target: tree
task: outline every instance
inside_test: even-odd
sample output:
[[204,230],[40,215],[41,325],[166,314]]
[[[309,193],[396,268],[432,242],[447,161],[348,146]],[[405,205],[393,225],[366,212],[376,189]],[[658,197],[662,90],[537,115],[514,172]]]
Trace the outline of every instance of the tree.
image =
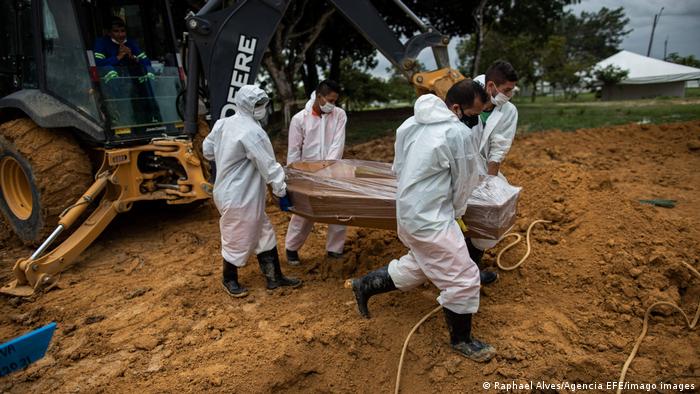
[[[542,78],[541,66],[543,49],[532,37],[526,34],[514,36],[503,34],[497,31],[491,31],[487,39],[483,43],[481,64],[488,65],[500,59],[509,61],[516,70],[520,79],[519,84],[530,86],[533,102],[537,91],[537,84]],[[457,49],[461,64],[460,71],[465,75],[475,77],[466,65],[470,63],[471,56],[474,52],[474,41],[470,37],[463,40],[458,44]]]
[[613,85],[618,83],[627,77],[629,73],[629,70],[623,69],[617,66],[611,64],[605,67],[593,69],[592,74],[595,79],[600,82],[604,85]]
[[583,71],[587,66],[582,63],[578,54],[567,51],[567,41],[565,37],[554,35],[549,38],[547,43],[543,49],[542,58],[543,78],[550,82],[553,87],[559,87],[564,90],[565,98],[570,98],[576,95],[574,88],[580,83]]
[[576,0],[540,1],[489,0],[484,11],[482,40],[475,33],[460,42],[457,48],[461,65],[460,70],[466,75],[476,75],[495,60],[502,59],[511,62],[520,75],[520,83],[531,87],[533,102],[536,94],[538,82],[543,78],[564,90],[567,96],[571,96],[581,79],[582,73],[597,61],[616,53],[624,36],[630,32],[626,28],[629,21],[621,7],[613,10],[604,7],[596,13],[583,12],[579,17],[563,9]]
[[626,16],[622,7],[613,10],[603,7],[596,13],[582,12],[579,17],[569,12],[564,16],[559,24],[556,34],[566,37],[567,52],[586,68],[605,58],[617,53],[622,40],[632,30],[625,30],[629,20]]
[[[336,13],[331,18],[318,40],[318,49],[315,64],[328,72],[327,77],[337,81],[341,81],[341,73],[343,69],[341,66],[341,60],[346,59],[352,59],[353,64],[363,69],[368,69],[376,67],[377,62],[376,57],[376,48],[369,43],[355,27],[340,14]],[[308,63],[306,69],[310,67]]]
[[[498,59],[504,59],[514,63],[514,58],[522,53],[519,48],[510,44],[516,39],[520,44],[525,44],[527,51],[526,58],[534,60],[530,51],[546,44],[548,37],[556,30],[551,21],[559,21],[565,14],[564,7],[577,0],[535,0],[529,1],[491,0],[487,2],[482,0],[475,8],[473,17],[475,22],[475,34],[470,34],[468,38],[460,43],[458,47],[459,58],[462,65],[461,70],[467,75],[477,75],[483,72],[484,66]],[[490,47],[491,52],[501,52],[494,56],[484,53]],[[519,38],[526,37],[528,42]]]
[[275,86],[278,98],[282,101],[286,119],[288,119],[295,101],[295,95],[294,82],[304,62],[306,54],[316,41],[336,9],[329,7],[323,7],[324,2],[312,0],[300,0],[291,3],[271,41],[268,50],[263,57],[263,64],[268,72]]
[[676,52],[671,52],[665,60],[667,61],[692,67],[700,68],[700,59],[698,59],[692,54],[685,57],[681,56]]
[[343,101],[345,101],[348,111],[357,110],[364,108],[371,102],[378,101],[382,102],[386,100],[385,82],[381,79],[375,77],[368,73],[366,68],[362,68],[358,65],[353,63],[351,59],[343,59],[341,62],[341,74],[340,82],[343,88]]

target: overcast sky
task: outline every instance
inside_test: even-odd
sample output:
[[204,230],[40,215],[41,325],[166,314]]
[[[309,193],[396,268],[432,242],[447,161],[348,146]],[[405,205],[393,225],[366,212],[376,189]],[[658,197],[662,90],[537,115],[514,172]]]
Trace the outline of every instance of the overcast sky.
[[663,6],[664,8],[656,28],[650,56],[662,59],[664,52],[664,42],[668,37],[668,46],[667,53],[676,52],[683,56],[693,54],[696,58],[700,58],[700,0],[620,0],[616,1],[604,0],[584,0],[578,4],[569,8],[578,15],[581,11],[596,12],[605,6],[612,9],[622,6],[626,15],[630,20],[628,27],[632,30],[622,43],[621,48],[646,56],[654,17]]
[[[696,58],[700,58],[700,0],[582,0],[580,4],[568,7],[573,12],[578,15],[583,11],[596,12],[603,7],[614,9],[621,6],[625,9],[625,14],[630,20],[627,26],[632,30],[625,38],[621,45],[621,49],[625,49],[639,54],[646,55],[654,16],[663,6],[664,9],[655,31],[651,57],[663,58],[664,50],[664,42],[668,37],[668,44],[667,53],[676,52],[683,56],[693,54]],[[390,65],[389,61],[378,53],[378,65],[371,73],[377,76],[387,77],[386,68]],[[418,59],[426,65],[429,70],[437,67],[430,50],[424,50]],[[448,48],[452,67],[456,67],[457,63],[456,45],[459,41],[459,37],[453,37]]]

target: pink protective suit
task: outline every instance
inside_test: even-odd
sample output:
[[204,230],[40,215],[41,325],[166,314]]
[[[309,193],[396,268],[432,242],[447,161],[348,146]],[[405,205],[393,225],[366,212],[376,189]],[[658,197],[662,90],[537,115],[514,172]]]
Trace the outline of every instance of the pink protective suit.
[[[300,160],[337,160],[342,158],[345,140],[345,126],[348,118],[341,108],[336,107],[329,113],[315,114],[312,107],[316,98],[315,91],[303,110],[294,115],[290,124],[289,133],[287,163],[288,165]],[[313,222],[297,215],[293,215],[289,224],[286,237],[286,249],[296,251],[302,246],[313,228]],[[344,247],[346,227],[339,225],[329,225],[328,230],[326,248],[328,252],[342,253]]]

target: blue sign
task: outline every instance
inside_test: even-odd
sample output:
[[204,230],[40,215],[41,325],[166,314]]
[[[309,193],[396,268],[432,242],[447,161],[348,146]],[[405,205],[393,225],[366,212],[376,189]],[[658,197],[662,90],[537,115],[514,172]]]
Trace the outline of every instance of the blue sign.
[[45,326],[16,338],[10,341],[0,345],[0,377],[7,375],[11,372],[25,368],[32,363],[42,358],[45,354],[57,324],[53,322]]

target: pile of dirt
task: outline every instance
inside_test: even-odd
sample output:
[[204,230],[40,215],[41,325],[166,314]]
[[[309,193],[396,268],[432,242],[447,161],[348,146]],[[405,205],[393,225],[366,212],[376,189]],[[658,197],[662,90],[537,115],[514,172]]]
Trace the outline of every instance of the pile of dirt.
[[[22,372],[0,379],[0,391],[17,392],[138,391],[303,392],[386,392],[393,389],[401,345],[412,326],[436,305],[437,290],[430,284],[406,293],[394,292],[371,299],[372,320],[363,320],[357,314],[352,294],[342,286],[345,278],[367,273],[406,252],[393,231],[350,228],[345,261],[329,261],[325,256],[324,226],[317,225],[301,252],[302,266],[284,267],[285,273],[305,280],[301,289],[267,292],[253,256],[239,276],[252,293],[247,299],[232,299],[221,290],[218,215],[211,205],[167,217],[159,210],[139,209],[123,215],[82,255],[78,264],[61,276],[61,288],[28,300],[0,299],[0,339],[7,339],[54,320],[59,326],[46,358]],[[521,234],[534,219],[545,218],[553,223],[534,227],[531,258],[518,270],[500,273],[498,282],[482,289],[481,309],[474,319],[476,336],[496,346],[499,355],[488,364],[475,364],[450,351],[445,325],[441,316],[430,318],[414,335],[405,360],[402,381],[407,392],[478,392],[484,381],[561,381],[585,383],[615,381],[639,333],[645,309],[656,300],[674,301],[691,314],[700,298],[700,284],[680,262],[700,266],[700,172],[700,121],[667,125],[633,125],[568,132],[548,132],[518,137],[503,171],[511,183],[523,187],[516,228]],[[663,310],[653,318],[650,331],[627,375],[627,381],[642,383],[693,383],[700,388],[700,337],[685,328],[679,315]],[[391,137],[346,149],[349,157],[387,161],[394,155]],[[271,204],[267,207],[282,250],[288,217]],[[677,207],[670,209],[641,204],[639,199],[676,199]],[[3,248],[3,264],[26,254],[27,250]],[[516,262],[526,247],[521,245],[504,255],[505,264]],[[494,256],[503,243],[485,256],[486,265],[495,265]]]

